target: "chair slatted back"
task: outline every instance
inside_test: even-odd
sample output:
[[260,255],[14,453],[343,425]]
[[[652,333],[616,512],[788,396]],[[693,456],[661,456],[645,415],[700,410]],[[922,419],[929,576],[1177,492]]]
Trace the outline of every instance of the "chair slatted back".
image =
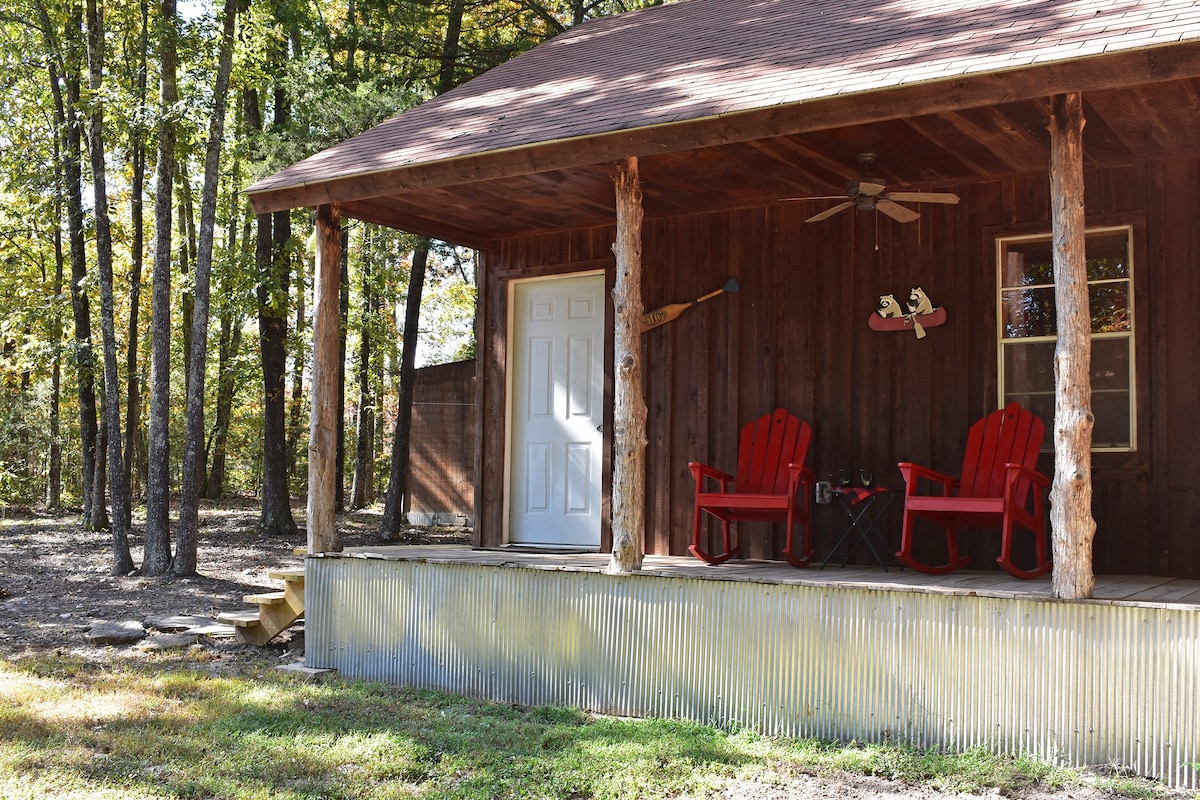
[[[958,497],[1000,497],[1003,493],[1005,478],[1005,463],[1016,463],[1035,469],[1045,430],[1044,423],[1036,415],[1013,402],[977,422],[970,428],[958,492]],[[1024,480],[1017,486],[1016,501],[1023,505],[1030,489],[1029,482]]]
[[789,463],[804,463],[812,435],[811,426],[781,408],[746,425],[740,432],[738,466],[735,478],[737,492],[755,494],[786,494],[789,487]]

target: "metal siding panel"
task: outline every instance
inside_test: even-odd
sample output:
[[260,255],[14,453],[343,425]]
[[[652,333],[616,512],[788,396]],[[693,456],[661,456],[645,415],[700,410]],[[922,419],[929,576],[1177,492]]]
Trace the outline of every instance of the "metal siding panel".
[[748,726],[770,735],[903,741],[958,750],[975,746],[1073,764],[1119,763],[1177,786],[1196,788],[1200,744],[1200,613],[1178,609],[994,598],[636,575],[612,576],[591,572],[344,557],[307,559],[306,665],[335,668],[344,675],[526,704],[570,705],[613,715],[678,717],[721,726]]

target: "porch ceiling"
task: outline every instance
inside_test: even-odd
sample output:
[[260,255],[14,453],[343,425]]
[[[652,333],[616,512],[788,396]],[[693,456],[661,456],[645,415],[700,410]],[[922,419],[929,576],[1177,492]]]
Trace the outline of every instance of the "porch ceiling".
[[[771,128],[786,126],[767,118],[716,119],[706,123],[708,128],[729,127],[728,137],[715,130],[686,130],[672,142],[673,131],[658,129],[659,144],[637,130],[605,140],[558,143],[555,148],[570,153],[569,161],[598,160],[567,167],[539,169],[538,154],[512,153],[507,158],[529,160],[529,170],[461,164],[462,180],[444,186],[442,181],[383,176],[378,186],[408,184],[373,196],[368,186],[329,200],[339,202],[345,215],[484,249],[502,238],[544,231],[611,224],[615,218],[612,176],[616,157],[598,158],[625,149],[640,156],[646,217],[651,218],[770,205],[789,197],[843,194],[846,182],[859,174],[855,154],[871,150],[878,155],[872,171],[893,189],[927,189],[1015,175],[1044,173],[1049,166],[1048,96],[1033,99],[953,109],[776,135]],[[1085,168],[1097,168],[1194,153],[1200,137],[1200,78],[1187,78],[1085,92]],[[734,130],[741,124],[762,133],[743,140]],[[688,147],[688,137],[699,141],[727,138],[727,143]],[[814,214],[834,201],[803,201]],[[925,97],[914,97],[914,105],[933,104]],[[546,164],[563,159],[551,154]]]

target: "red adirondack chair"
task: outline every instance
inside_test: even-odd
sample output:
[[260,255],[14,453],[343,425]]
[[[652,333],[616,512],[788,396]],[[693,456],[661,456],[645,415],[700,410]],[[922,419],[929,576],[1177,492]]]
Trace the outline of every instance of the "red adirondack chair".
[[[741,520],[786,521],[787,537],[783,555],[795,567],[804,567],[812,558],[809,529],[809,504],[815,476],[804,464],[812,433],[810,426],[782,408],[744,426],[740,435],[737,475],[733,476],[699,462],[689,462],[689,468],[696,482],[693,539],[689,551],[698,558],[711,564],[721,564],[738,553],[738,546],[731,543],[730,522]],[[723,550],[720,554],[710,554],[701,547],[702,511],[722,520]],[[795,546],[794,531],[798,525],[802,532],[798,552]],[[717,481],[718,491],[705,491],[706,480]]]
[[[1001,553],[996,562],[1013,576],[1028,579],[1048,572],[1053,567],[1047,556],[1043,496],[1051,482],[1035,468],[1044,433],[1044,422],[1015,402],[979,421],[970,427],[961,475],[958,479],[905,461],[898,465],[906,484],[901,549],[896,555],[901,562],[925,573],[942,574],[966,566],[970,559],[957,553],[957,533],[959,528],[1001,528]],[[914,521],[919,516],[947,529],[948,562],[937,567],[916,559],[912,554]],[[1031,570],[1020,569],[1011,559],[1014,531],[1018,525],[1034,533],[1036,564]],[[922,479],[941,485],[941,495],[920,494],[917,490]]]

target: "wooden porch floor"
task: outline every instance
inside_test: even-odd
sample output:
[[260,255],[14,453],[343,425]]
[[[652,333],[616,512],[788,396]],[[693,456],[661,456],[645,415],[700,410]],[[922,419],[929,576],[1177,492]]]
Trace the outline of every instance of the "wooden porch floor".
[[[912,592],[1011,599],[1052,599],[1050,576],[1024,581],[1000,572],[961,571],[936,577],[908,569],[853,566],[797,569],[779,561],[735,560],[714,568],[690,557],[650,555],[645,557],[642,573],[652,576],[858,589],[872,591]],[[513,548],[486,550],[461,546],[397,546],[349,548],[345,551],[321,556],[434,562],[549,570],[603,572],[609,561],[608,554],[532,551]],[[1200,581],[1147,576],[1097,576],[1094,599],[1083,602],[1146,607],[1168,607],[1200,611]]]

